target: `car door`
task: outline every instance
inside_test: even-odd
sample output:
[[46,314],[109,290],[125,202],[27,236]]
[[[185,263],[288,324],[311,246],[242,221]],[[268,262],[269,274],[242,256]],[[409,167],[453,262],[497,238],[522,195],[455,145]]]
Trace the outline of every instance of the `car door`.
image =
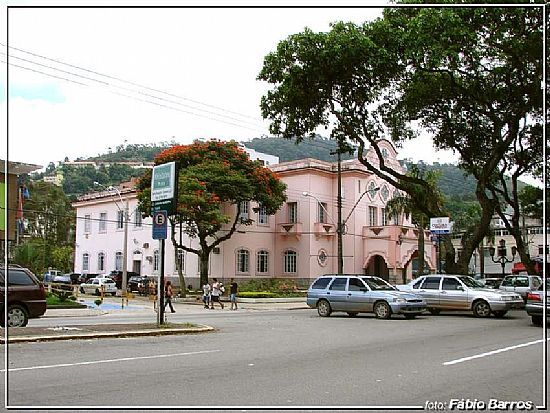
[[359,278],[355,277],[350,277],[348,284],[348,301],[347,305],[348,311],[363,312],[372,312],[372,303],[371,301],[368,287]]
[[335,278],[330,285],[326,294],[333,311],[347,311],[348,305],[348,295],[347,286],[348,278],[340,276]]
[[418,294],[422,296],[425,300],[428,307],[435,308],[439,308],[440,303],[439,302],[440,291],[441,277],[437,276],[427,276],[424,280],[419,290],[418,289]]
[[468,300],[468,295],[466,290],[460,281],[454,277],[443,277],[439,300],[440,309],[469,309]]
[[514,290],[514,281],[516,277],[514,276],[506,276],[499,287],[499,289],[505,291],[509,292],[513,292]]

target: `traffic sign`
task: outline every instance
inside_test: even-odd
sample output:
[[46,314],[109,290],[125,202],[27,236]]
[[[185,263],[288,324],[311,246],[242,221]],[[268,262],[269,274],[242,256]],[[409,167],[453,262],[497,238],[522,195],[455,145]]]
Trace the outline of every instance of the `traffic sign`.
[[153,217],[153,228],[152,239],[167,239],[167,230],[168,218],[167,211],[163,210],[154,212]]
[[449,218],[450,217],[436,217],[430,219],[430,231],[435,234],[447,234],[451,232],[452,227],[452,223],[450,223]]
[[176,213],[177,185],[177,171],[176,162],[169,162],[169,163],[158,165],[153,168],[151,184],[151,202],[152,212],[163,210],[167,211],[169,215],[173,215]]

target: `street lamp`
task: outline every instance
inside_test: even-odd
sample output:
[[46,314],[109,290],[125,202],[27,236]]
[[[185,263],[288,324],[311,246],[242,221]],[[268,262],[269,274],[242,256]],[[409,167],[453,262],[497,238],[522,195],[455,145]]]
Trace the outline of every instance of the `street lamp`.
[[516,246],[512,246],[511,249],[512,255],[512,259],[508,259],[507,256],[506,243],[504,239],[499,240],[498,252],[498,258],[496,259],[494,258],[495,252],[495,248],[496,247],[492,246],[488,249],[492,260],[494,263],[500,263],[502,268],[502,276],[504,279],[505,273],[505,263],[512,263],[516,254],[517,250]]
[[308,192],[302,192],[302,195],[306,197],[310,197],[314,198],[323,209],[331,220],[337,227],[338,257],[338,273],[339,275],[343,274],[343,241],[342,236],[346,225],[353,212],[365,194],[369,193],[369,192],[373,193],[381,189],[377,187],[375,188],[369,189],[362,193],[358,199],[355,204],[351,209],[348,215],[342,223],[341,218],[341,202],[338,203],[338,223],[336,223],[327,210],[321,201],[315,196]]

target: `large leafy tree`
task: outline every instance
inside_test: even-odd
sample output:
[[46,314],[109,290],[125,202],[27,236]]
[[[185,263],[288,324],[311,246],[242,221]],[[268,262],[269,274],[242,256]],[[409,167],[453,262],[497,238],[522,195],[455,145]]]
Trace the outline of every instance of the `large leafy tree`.
[[[518,148],[534,148],[538,143],[533,123],[540,119],[541,23],[540,10],[524,8],[399,8],[386,10],[382,19],[358,26],[350,23],[335,23],[328,33],[315,33],[307,29],[280,42],[276,50],[266,56],[259,78],[276,86],[261,99],[262,116],[272,119],[271,132],[286,138],[311,136],[318,127],[330,128],[332,137],[342,145],[350,141],[359,147],[358,158],[372,172],[409,194],[415,207],[429,217],[446,216],[447,212],[429,184],[423,179],[398,173],[386,165],[377,143],[382,137],[389,137],[397,144],[416,137],[415,128],[421,126],[433,133],[436,146],[442,149],[454,149],[460,156],[460,166],[477,179],[476,195],[482,209],[481,219],[456,263],[450,237],[445,238],[445,265],[448,272],[466,273],[472,252],[487,233],[491,219],[500,201],[490,190],[499,186],[498,173],[511,145],[521,139]],[[366,158],[365,148],[373,146],[376,159]]]
[[[176,247],[198,255],[200,262],[200,271],[201,285],[208,280],[208,264],[211,251],[222,242],[229,239],[241,225],[249,225],[254,221],[250,219],[244,220],[239,217],[241,203],[245,201],[253,201],[265,208],[267,214],[274,214],[286,199],[285,191],[286,185],[270,170],[264,167],[257,161],[251,161],[245,151],[240,148],[236,142],[222,142],[214,140],[205,142],[196,142],[190,145],[175,146],[160,153],[155,159],[155,165],[176,161],[179,169],[178,182],[177,214],[170,218],[174,225],[184,225],[185,231],[190,237],[197,238],[199,247],[195,248],[182,244],[172,237]],[[150,196],[151,172],[147,172],[138,183],[140,209],[147,214],[151,213]]]

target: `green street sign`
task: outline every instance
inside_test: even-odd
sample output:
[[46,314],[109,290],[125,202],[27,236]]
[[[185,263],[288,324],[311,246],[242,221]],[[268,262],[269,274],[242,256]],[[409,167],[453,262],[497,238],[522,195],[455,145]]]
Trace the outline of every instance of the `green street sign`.
[[176,214],[177,184],[176,176],[177,170],[175,161],[153,167],[153,171],[151,185],[151,204],[153,213],[162,210],[167,211],[169,216]]

